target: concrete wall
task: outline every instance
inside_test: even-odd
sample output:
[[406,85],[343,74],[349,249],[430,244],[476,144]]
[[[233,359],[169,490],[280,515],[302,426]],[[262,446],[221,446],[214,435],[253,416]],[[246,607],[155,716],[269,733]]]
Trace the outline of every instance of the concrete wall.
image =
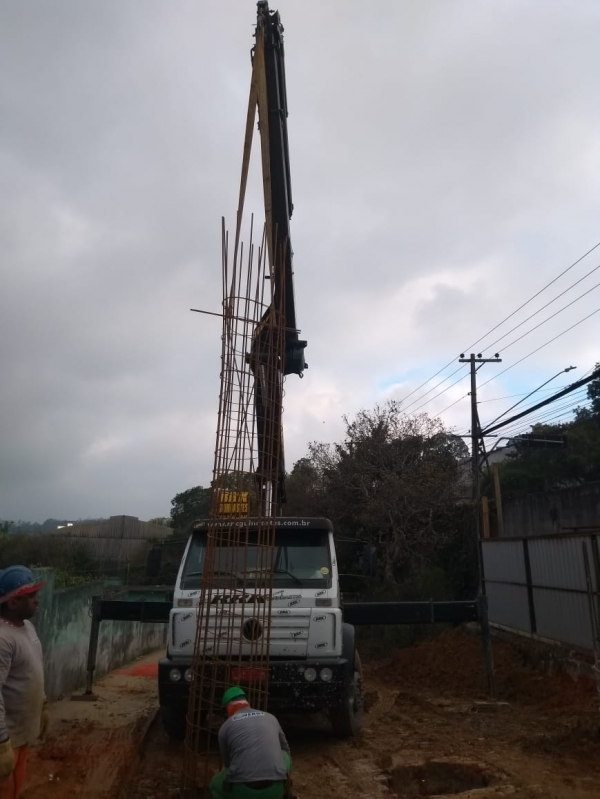
[[528,536],[554,534],[579,528],[600,528],[600,483],[592,483],[584,485],[503,500],[504,537],[524,537]]
[[154,542],[168,537],[172,532],[171,528],[141,521],[136,517],[121,515],[100,521],[76,524],[58,529],[51,534],[57,537],[77,540],[84,543],[94,558],[104,563],[115,561],[126,563],[138,561],[144,562],[148,551]]
[[[33,622],[38,632],[44,651],[46,691],[50,701],[69,693],[84,685],[86,676],[87,656],[91,623],[91,607],[92,597],[103,593],[103,586],[99,584],[88,584],[68,589],[54,590],[54,575],[52,569],[35,570],[48,581],[47,585],[40,593],[40,606]],[[144,653],[166,646],[166,625],[143,624],[138,622],[119,622],[105,621],[101,624],[95,677],[99,677]]]

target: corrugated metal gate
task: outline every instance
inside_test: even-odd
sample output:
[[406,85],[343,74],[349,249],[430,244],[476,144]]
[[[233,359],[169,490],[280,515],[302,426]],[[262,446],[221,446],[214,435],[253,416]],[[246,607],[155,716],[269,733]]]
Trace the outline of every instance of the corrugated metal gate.
[[522,538],[487,540],[483,542],[483,557],[485,577],[485,590],[488,598],[490,622],[509,628],[589,650],[594,648],[594,617],[598,618],[600,575],[599,534],[569,534]]

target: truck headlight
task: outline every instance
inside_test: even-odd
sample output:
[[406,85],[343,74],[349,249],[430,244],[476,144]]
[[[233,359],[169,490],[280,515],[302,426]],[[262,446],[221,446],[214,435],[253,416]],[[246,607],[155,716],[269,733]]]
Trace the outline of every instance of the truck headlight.
[[173,682],[179,682],[181,679],[182,675],[180,670],[176,668],[172,668],[169,672],[169,679]]
[[187,683],[191,683],[193,674],[191,668],[189,668],[185,671],[184,675],[184,679]]
[[316,670],[313,667],[309,667],[305,669],[304,673],[304,677],[308,682],[312,682],[316,680],[317,674]]
[[331,681],[333,677],[333,673],[331,669],[326,667],[326,668],[321,669],[319,675],[321,680],[325,682],[329,682]]

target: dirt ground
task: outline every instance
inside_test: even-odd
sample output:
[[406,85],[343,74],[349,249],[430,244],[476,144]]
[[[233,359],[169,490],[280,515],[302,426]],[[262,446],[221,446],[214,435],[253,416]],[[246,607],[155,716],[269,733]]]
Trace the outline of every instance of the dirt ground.
[[[95,702],[74,701],[70,696],[50,705],[50,729],[47,740],[34,749],[30,762],[28,785],[22,799],[116,799],[121,783],[135,761],[139,745],[155,713],[156,703],[156,664],[158,653],[143,659],[98,681],[94,687]],[[82,690],[73,695],[82,696]]]
[[[300,799],[366,797],[458,796],[462,799],[513,797],[520,799],[589,799],[600,796],[600,757],[599,716],[593,682],[582,676],[576,681],[565,673],[546,674],[529,667],[511,647],[500,642],[494,645],[499,700],[507,704],[487,706],[479,641],[462,631],[452,631],[399,652],[386,661],[365,663],[366,712],[364,730],[359,740],[339,742],[332,737],[323,718],[281,718],[292,748],[295,788]],[[170,799],[177,794],[184,749],[168,740],[156,721],[147,734],[141,760],[136,761],[127,743],[140,734],[140,721],[114,719],[116,727],[101,721],[100,743],[97,729],[55,730],[55,738],[45,746],[60,746],[64,757],[56,771],[62,785],[57,792],[55,778],[26,792],[24,799],[87,797],[101,799]],[[96,788],[74,780],[73,764],[84,765],[92,755],[102,755],[104,766],[94,773]],[[129,766],[119,793],[114,784],[102,794],[101,785],[112,762],[117,772],[123,758],[115,752],[128,752]],[[129,675],[125,696],[132,690],[145,691],[156,686],[149,667],[146,677]],[[47,768],[47,750],[42,749],[33,768]]]

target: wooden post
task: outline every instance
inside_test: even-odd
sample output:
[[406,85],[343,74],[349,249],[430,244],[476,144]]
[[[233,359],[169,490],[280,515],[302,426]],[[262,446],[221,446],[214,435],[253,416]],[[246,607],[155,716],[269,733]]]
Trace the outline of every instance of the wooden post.
[[504,536],[504,527],[503,522],[502,501],[498,464],[493,464],[492,469],[493,473],[494,489],[495,496],[497,517],[498,534],[499,538]]
[[489,506],[489,502],[487,497],[483,496],[481,499],[482,507],[482,535],[484,539],[490,539],[490,529]]

